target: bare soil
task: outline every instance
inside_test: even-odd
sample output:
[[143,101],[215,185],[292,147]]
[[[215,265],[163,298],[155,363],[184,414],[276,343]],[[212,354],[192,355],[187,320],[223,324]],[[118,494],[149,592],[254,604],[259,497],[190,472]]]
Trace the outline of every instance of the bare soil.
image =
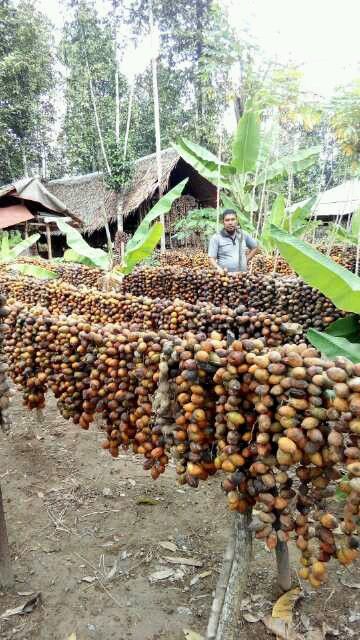
[[[218,477],[204,484],[198,490],[177,487],[172,466],[157,482],[153,482],[136,457],[125,453],[115,460],[99,447],[103,437],[97,426],[86,432],[60,418],[54,399],[49,396],[42,423],[34,412],[29,413],[22,406],[21,395],[17,393],[12,401],[13,431],[9,436],[0,435],[0,474],[16,581],[12,592],[0,593],[0,638],[8,640],[66,640],[75,632],[77,640],[183,640],[185,627],[204,634],[231,522]],[[321,630],[325,638],[339,637],[344,640],[359,638],[359,621],[358,588],[344,586],[340,580],[359,583],[360,577],[355,568],[347,570],[334,563],[327,583],[318,593],[303,584],[303,595],[296,606],[296,619],[299,633],[310,640],[306,632],[308,626]],[[255,543],[252,569],[243,609],[256,615],[270,613],[272,605],[280,594],[276,581],[274,558],[260,543]],[[242,619],[242,632],[238,636],[247,640],[266,640],[274,637],[261,622],[249,623]],[[39,591],[42,599],[30,613],[1,618],[5,611],[21,605]],[[185,557],[202,565],[196,567],[171,563],[167,558]],[[151,574],[173,570],[173,575],[158,582],[150,582]],[[169,542],[177,546],[166,550],[159,542]],[[294,585],[299,583],[294,572]],[[297,556],[293,547],[290,555]]]

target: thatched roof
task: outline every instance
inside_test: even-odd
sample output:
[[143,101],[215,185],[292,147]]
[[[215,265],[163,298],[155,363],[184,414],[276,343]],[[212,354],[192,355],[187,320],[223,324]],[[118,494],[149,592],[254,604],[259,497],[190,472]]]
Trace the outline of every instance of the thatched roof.
[[[91,173],[81,176],[70,177],[49,181],[47,185],[48,190],[65,203],[82,221],[85,232],[92,232],[103,227],[104,210],[110,222],[116,219],[119,194],[107,189],[102,173]],[[136,160],[134,174],[130,186],[123,195],[122,213],[126,216],[152,197],[157,189],[157,174],[156,155],[152,154]],[[174,149],[169,149],[162,151],[162,181],[161,186],[162,190],[166,190],[172,170],[181,158]]]

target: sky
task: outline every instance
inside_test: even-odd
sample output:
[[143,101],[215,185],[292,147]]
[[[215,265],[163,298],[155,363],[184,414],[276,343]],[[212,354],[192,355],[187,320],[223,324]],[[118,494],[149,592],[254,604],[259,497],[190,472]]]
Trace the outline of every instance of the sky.
[[263,49],[280,62],[287,63],[291,61],[300,64],[304,75],[303,89],[326,97],[333,93],[337,85],[348,82],[359,73],[360,61],[360,43],[359,36],[360,14],[360,0],[221,0],[223,5],[228,8],[232,25],[240,30],[246,25]]

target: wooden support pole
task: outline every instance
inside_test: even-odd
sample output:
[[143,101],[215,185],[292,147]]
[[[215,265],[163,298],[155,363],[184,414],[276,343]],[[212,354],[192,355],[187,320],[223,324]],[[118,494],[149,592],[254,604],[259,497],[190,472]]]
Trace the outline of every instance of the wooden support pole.
[[46,223],[46,231],[47,241],[48,259],[51,260],[52,260],[52,250],[51,241],[50,224],[48,223]]
[[12,586],[14,582],[14,578],[11,565],[10,552],[9,548],[5,516],[3,505],[1,486],[0,487],[0,588],[8,588]]
[[275,550],[276,554],[277,567],[278,571],[278,583],[281,589],[286,592],[290,590],[291,586],[291,578],[289,558],[288,546],[286,542],[280,542],[278,539],[277,545]]
[[206,640],[240,640],[239,632],[241,604],[244,591],[246,587],[251,561],[252,549],[252,533],[250,528],[251,512],[243,514],[234,512],[234,523],[232,535],[225,553],[223,567],[216,589],[215,596],[212,606],[207,631]]

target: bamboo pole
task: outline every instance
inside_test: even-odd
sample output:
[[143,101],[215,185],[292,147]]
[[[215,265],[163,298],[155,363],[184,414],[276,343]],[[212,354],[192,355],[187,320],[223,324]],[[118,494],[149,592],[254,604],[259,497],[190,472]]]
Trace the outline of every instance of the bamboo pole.
[[9,588],[13,585],[14,581],[13,571],[12,571],[10,554],[6,524],[3,502],[1,487],[0,484],[0,587],[4,588]]
[[[155,49],[155,45],[154,36],[155,38],[152,0],[150,0],[149,6],[150,12],[150,29],[152,45],[152,67],[153,89],[154,112],[155,128],[156,150],[156,158],[157,168],[158,184],[159,200],[162,196],[162,173],[161,150],[160,116],[159,103],[159,97],[157,75],[157,55]],[[163,226],[163,233],[161,239],[161,253],[165,253],[165,218],[164,214],[160,214],[160,221]]]

